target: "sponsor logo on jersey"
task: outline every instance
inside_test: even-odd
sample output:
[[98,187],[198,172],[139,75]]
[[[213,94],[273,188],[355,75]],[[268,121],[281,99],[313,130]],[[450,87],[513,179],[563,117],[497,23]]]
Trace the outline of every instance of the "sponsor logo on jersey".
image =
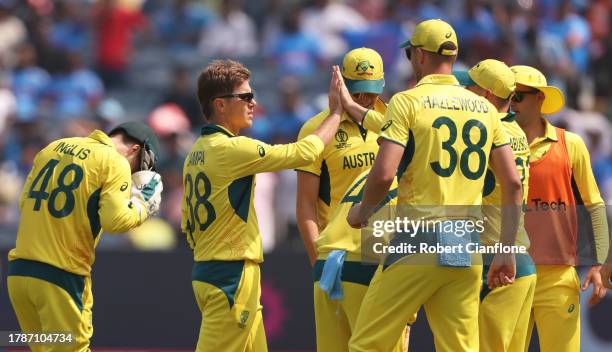
[[390,120],[388,121],[382,126],[381,131],[384,131],[388,129],[393,123],[393,122],[394,121]]
[[524,211],[528,212],[533,211],[567,211],[567,204],[560,198],[556,201],[549,201],[551,202],[544,201],[540,198],[532,198]]
[[122,192],[126,190],[127,190],[128,186],[128,184],[129,183],[125,182],[120,186],[120,191],[122,191]]
[[247,325],[246,325],[250,312],[246,310],[245,310],[240,313],[240,320],[238,324],[238,327],[242,329],[246,328]]
[[572,313],[575,309],[575,305],[573,304],[571,304],[568,309],[567,311],[568,313]]
[[264,147],[262,145],[258,145],[257,148],[258,148],[258,152],[260,156],[260,157],[264,157],[266,152]]

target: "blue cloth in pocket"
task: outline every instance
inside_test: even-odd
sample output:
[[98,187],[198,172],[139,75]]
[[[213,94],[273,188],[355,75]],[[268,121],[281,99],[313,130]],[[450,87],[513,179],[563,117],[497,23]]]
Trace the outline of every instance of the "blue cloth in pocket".
[[343,300],[343,293],[341,281],[341,278],[343,266],[346,255],[346,251],[342,250],[334,250],[329,253],[324,265],[321,277],[318,283],[319,287],[325,292],[326,292],[330,300]]
[[[465,231],[464,226],[459,226],[459,222],[465,222],[465,220],[448,220],[443,221],[437,234],[437,240],[440,246],[454,246],[452,251],[446,250],[440,251],[438,254],[438,263],[442,266],[463,267],[467,267],[471,266],[471,254],[466,251],[468,244],[473,242],[472,237],[472,232],[468,231]],[[462,229],[464,233],[461,237],[457,232],[457,229]],[[451,229],[454,231],[445,231],[445,229]]]

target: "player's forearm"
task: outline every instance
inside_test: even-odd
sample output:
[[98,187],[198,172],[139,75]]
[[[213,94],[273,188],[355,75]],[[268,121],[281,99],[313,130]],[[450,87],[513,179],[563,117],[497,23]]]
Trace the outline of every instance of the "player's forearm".
[[298,195],[298,202],[296,210],[297,225],[305,248],[308,255],[310,264],[312,265],[316,259],[317,255],[315,242],[319,234],[317,222],[316,206],[311,202],[305,199],[301,199],[300,195]]
[[369,109],[365,108],[351,100],[352,101],[346,104],[343,104],[343,108],[355,122],[361,124],[368,110]]
[[609,259],[610,239],[605,205],[603,206],[589,207],[589,211],[591,219],[595,248],[596,262],[598,263],[603,263],[606,259],[607,255]]
[[330,143],[338,128],[340,121],[341,115],[337,113],[331,113],[319,126],[314,132],[313,134],[318,136],[323,142],[326,145]]
[[304,244],[304,247],[307,253],[309,260],[310,265],[313,265],[316,260],[317,256],[316,243],[315,244],[316,239],[319,235],[318,228],[316,221],[303,219],[298,221],[298,227],[300,234],[300,236]]
[[521,213],[522,196],[520,180],[516,177],[516,182],[512,182],[514,178],[501,185],[502,189],[502,207],[501,212],[502,218],[501,225],[500,242],[505,245],[514,245]]
[[393,176],[389,178],[387,176],[371,172],[366,182],[361,208],[361,212],[362,218],[367,219],[373,214],[377,206],[383,201],[389,190],[393,182]]

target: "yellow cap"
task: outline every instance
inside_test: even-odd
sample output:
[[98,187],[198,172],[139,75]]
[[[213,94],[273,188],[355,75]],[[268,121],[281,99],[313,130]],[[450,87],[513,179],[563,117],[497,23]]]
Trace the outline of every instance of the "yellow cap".
[[367,93],[382,94],[385,85],[383,63],[381,56],[373,49],[362,47],[350,51],[344,56],[342,68],[342,75],[345,79],[345,83],[350,93]]
[[545,96],[545,98],[541,108],[541,113],[546,114],[552,114],[558,112],[564,107],[565,101],[564,96],[560,89],[556,87],[547,85],[546,77],[538,70],[530,66],[518,65],[516,66],[512,66],[510,70],[514,71],[516,83],[535,88],[543,92]]
[[[443,55],[450,56],[458,55],[458,43],[456,34],[452,27],[447,23],[439,19],[434,19],[421,22],[416,26],[411,38],[399,46],[402,48],[409,47],[419,47],[427,51]],[[442,45],[448,42],[454,44],[454,49],[443,49]]]
[[466,87],[475,85],[490,91],[496,96],[503,99],[508,99],[515,88],[515,81],[514,72],[504,63],[500,61],[492,59],[488,59],[480,62],[473,67],[468,71],[454,71],[453,73],[461,84]]

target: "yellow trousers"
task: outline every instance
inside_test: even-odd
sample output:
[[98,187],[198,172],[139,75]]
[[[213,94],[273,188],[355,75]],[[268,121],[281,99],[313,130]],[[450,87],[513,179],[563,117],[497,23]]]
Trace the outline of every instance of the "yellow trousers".
[[197,303],[202,315],[202,319],[196,352],[215,352],[219,351],[236,352],[250,351],[259,352],[267,352],[267,347],[260,301],[261,288],[260,283],[260,269],[258,264],[248,261],[226,262],[220,261],[196,262],[192,274],[192,285]]
[[529,326],[528,335],[530,339],[534,321],[537,328],[541,352],[580,352],[580,309],[579,300],[580,280],[574,267],[570,266],[556,266],[536,265],[537,277],[533,306]]
[[[391,351],[405,326],[423,304],[427,318],[433,333],[436,351],[478,351],[478,324],[479,294],[481,286],[482,265],[460,268],[439,266],[434,264],[422,265],[424,261],[422,255],[412,255],[385,268],[379,267],[364,298],[353,335],[350,340],[349,351],[357,352]],[[435,256],[432,256],[432,263],[436,263]]]
[[21,330],[25,333],[70,333],[73,342],[69,344],[30,344],[30,349],[34,352],[76,352],[89,351],[90,339],[93,335],[92,314],[93,298],[91,290],[91,277],[81,277],[64,271],[47,264],[28,260],[15,260],[9,262],[8,291],[10,300],[18,320]]

